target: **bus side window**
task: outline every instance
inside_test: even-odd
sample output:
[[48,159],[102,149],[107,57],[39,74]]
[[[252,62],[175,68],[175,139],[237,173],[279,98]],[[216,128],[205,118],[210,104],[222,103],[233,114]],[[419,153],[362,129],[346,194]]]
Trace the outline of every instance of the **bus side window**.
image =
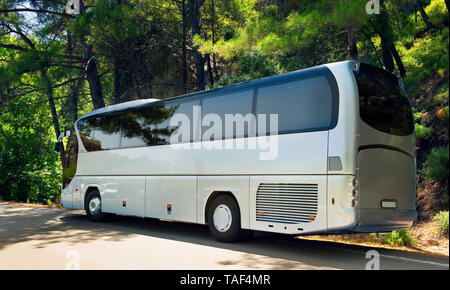
[[[239,113],[244,117],[248,114],[252,113],[253,95],[254,90],[251,89],[234,93],[224,96],[205,97],[203,100],[202,109],[202,121],[207,114],[217,114],[220,118],[222,122],[222,136],[211,136],[209,140],[201,140],[204,141],[208,141],[222,139],[222,137],[226,139],[248,137],[249,129],[244,128],[244,132],[236,132],[236,126],[234,126],[232,134],[227,135],[225,128],[226,119],[225,114],[231,114],[234,116]],[[212,126],[201,127],[203,132]]]
[[99,116],[83,119],[78,122],[78,127],[83,144],[87,151],[98,151],[102,150],[115,149],[119,148],[120,139],[121,133],[120,126],[120,118],[121,118],[119,114],[112,114],[114,115]]
[[[291,133],[312,131],[327,130],[331,123],[333,102],[331,88],[326,78],[322,76],[312,78],[264,87],[258,89],[256,112],[258,114],[266,114],[266,120],[269,120],[269,114],[278,114],[278,133]],[[266,126],[266,134],[269,134],[270,125],[267,121]],[[259,135],[264,133],[257,131]]]
[[142,109],[125,112],[122,115],[122,131],[121,148],[128,148],[149,146],[162,145],[167,144],[165,137],[170,135],[170,131],[167,124],[167,120],[173,115],[174,111],[161,105],[153,105]]

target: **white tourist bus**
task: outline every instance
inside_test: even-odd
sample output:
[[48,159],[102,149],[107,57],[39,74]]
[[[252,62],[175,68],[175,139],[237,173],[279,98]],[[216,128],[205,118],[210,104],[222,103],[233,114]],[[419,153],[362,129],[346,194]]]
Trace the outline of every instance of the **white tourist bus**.
[[[147,217],[208,225],[214,239],[226,242],[236,240],[245,229],[298,235],[330,233],[381,232],[409,228],[416,217],[416,182],[415,135],[410,104],[397,78],[384,70],[356,61],[345,61],[164,100],[139,100],[98,109],[83,116],[77,121],[67,143],[61,198],[64,207],[84,210],[93,221],[101,220],[107,214],[115,214]],[[184,125],[180,116],[191,122]]]

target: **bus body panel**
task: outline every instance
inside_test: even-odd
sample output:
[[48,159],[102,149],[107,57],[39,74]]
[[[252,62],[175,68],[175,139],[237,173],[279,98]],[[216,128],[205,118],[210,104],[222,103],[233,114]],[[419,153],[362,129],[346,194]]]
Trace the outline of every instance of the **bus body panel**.
[[241,228],[246,229],[250,229],[250,219],[249,208],[250,204],[249,185],[249,175],[236,175],[232,176],[198,176],[197,205],[197,223],[206,224],[205,217],[207,209],[207,202],[214,193],[222,192],[231,193],[236,200],[239,206],[241,217]]
[[352,207],[352,181],[355,176],[353,175],[328,175],[328,204],[327,227],[328,232],[344,232],[357,226],[359,222],[359,210]]
[[360,196],[359,203],[360,210],[371,209],[383,209],[382,202],[384,200],[395,202],[395,208],[400,209],[415,209],[415,195],[416,191],[415,184],[415,166],[413,158],[401,152],[382,148],[363,149],[359,153],[359,163],[360,167],[359,174],[359,186],[360,192],[365,194]]
[[124,215],[145,216],[145,178],[141,176],[107,176],[109,177],[87,178],[88,182],[93,182],[96,178],[98,183],[102,182],[103,186],[102,203],[102,210],[108,213],[115,213]]
[[77,208],[73,206],[73,193],[74,191],[73,184],[72,184],[76,178],[75,176],[74,178],[70,184],[65,188],[61,190],[61,202],[63,206],[63,207],[68,208]]
[[[277,152],[274,160],[260,160],[260,153],[266,152],[262,150],[245,148],[241,149],[225,149],[221,150],[207,149],[176,149],[170,145],[89,152],[80,152],[77,176],[101,176],[140,175],[146,176],[159,175],[238,175],[261,174],[327,174],[327,163],[328,131],[314,132],[279,135],[273,145]],[[263,142],[267,137],[253,137],[256,142]],[[210,142],[220,142],[224,147],[227,140],[209,141]]]
[[99,191],[102,201],[102,212],[138,216],[145,216],[145,178],[141,176],[84,176],[82,177],[78,177],[75,181],[81,183],[80,197],[80,201],[75,208],[80,209],[84,209],[84,202],[89,188],[94,188]]
[[327,174],[346,174],[355,175],[356,173],[357,161],[355,153],[357,149],[356,145],[357,127],[357,121],[358,103],[357,98],[358,94],[356,82],[352,72],[352,67],[357,61],[347,61],[327,65],[335,77],[338,85],[340,99],[339,106],[339,118],[336,127],[329,131],[329,141],[328,156],[330,157],[335,156],[340,158],[342,163],[342,169],[337,171],[328,170]]
[[195,223],[197,218],[196,215],[196,202],[197,180],[197,176],[146,176],[146,216],[148,217]]
[[405,136],[398,136],[390,134],[385,133],[377,130],[368,125],[363,121],[359,117],[357,121],[358,127],[358,131],[357,146],[360,150],[364,150],[364,148],[369,148],[378,146],[384,147],[388,147],[399,150],[403,151],[411,156],[415,158],[415,153],[416,140],[415,133]]
[[357,134],[358,91],[352,68],[358,61],[347,61],[326,65],[332,72],[336,79],[338,86],[340,98],[339,109],[339,119],[336,127],[329,131],[329,138],[328,157],[340,157],[342,165],[342,170],[336,170],[328,169],[328,185],[327,200],[328,208],[327,225],[328,231],[344,231],[355,227],[359,218],[359,212],[351,206],[351,185],[352,179],[357,175],[357,155],[356,157],[357,146],[356,142]]
[[82,208],[83,203],[82,192],[82,185],[79,178],[75,178],[71,183],[71,189],[69,189],[73,192],[72,199],[72,206],[75,208]]

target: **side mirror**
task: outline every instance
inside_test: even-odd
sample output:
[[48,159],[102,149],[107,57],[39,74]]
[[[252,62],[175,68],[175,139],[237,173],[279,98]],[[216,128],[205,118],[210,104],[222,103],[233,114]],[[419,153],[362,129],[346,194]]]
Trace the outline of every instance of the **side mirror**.
[[56,142],[54,147],[54,151],[59,153],[61,151],[61,147],[62,143],[60,142]]
[[64,137],[70,136],[71,131],[66,131],[62,133],[61,133],[58,138],[57,141],[54,146],[54,151],[56,152],[60,152],[64,145],[63,145],[62,141]]

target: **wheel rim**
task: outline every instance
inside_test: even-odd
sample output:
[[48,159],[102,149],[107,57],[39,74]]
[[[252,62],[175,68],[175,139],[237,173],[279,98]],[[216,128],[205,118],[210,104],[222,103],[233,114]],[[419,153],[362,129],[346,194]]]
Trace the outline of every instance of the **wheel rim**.
[[232,216],[230,208],[226,205],[221,204],[217,207],[214,212],[213,217],[213,222],[216,229],[220,232],[225,232],[231,227],[232,221]]
[[100,198],[96,197],[95,197],[91,199],[89,203],[89,210],[92,216],[93,215],[98,215],[100,213],[101,209],[101,202]]

